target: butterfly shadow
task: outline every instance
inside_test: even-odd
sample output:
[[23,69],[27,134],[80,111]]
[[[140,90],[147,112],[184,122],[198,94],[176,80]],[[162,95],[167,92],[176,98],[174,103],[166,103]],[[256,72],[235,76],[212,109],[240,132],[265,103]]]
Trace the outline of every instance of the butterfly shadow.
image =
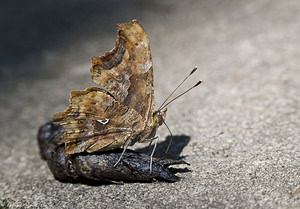
[[[167,136],[165,140],[163,142],[159,142],[155,150],[154,157],[161,158],[168,158],[178,160],[183,159],[187,156],[181,156],[180,154],[182,153],[183,149],[189,142],[191,138],[190,136],[182,135],[175,135],[177,136],[173,136],[173,140],[171,136]],[[139,152],[151,154],[152,151],[154,147],[154,141],[151,145],[143,148],[136,149],[137,152]],[[171,140],[172,140],[172,143],[167,154],[165,153],[168,147]]]

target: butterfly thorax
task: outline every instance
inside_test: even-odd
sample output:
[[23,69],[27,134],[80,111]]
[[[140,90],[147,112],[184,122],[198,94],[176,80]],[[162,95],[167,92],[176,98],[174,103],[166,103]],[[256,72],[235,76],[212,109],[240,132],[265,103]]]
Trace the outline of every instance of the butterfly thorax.
[[163,109],[165,110],[158,110],[154,112],[152,118],[153,116],[153,121],[150,125],[146,126],[144,130],[139,136],[138,142],[144,142],[144,141],[153,139],[155,137],[158,127],[162,125],[164,121],[166,116],[167,108]]

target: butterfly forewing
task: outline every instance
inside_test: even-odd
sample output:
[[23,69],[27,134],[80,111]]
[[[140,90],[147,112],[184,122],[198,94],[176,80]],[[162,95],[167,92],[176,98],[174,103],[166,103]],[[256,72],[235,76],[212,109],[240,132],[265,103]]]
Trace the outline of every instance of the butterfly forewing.
[[118,25],[118,39],[114,49],[101,57],[95,57],[93,58],[91,71],[93,80],[96,84],[103,86],[109,90],[112,95],[124,105],[134,109],[138,113],[141,115],[146,124],[152,124],[152,117],[154,109],[153,77],[153,72],[152,61],[148,37],[143,28],[135,19],[131,23]]

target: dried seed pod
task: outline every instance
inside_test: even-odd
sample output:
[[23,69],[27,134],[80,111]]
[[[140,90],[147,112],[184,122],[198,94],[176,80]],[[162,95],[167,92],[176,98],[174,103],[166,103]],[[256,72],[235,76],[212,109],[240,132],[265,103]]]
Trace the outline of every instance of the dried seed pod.
[[76,182],[144,182],[163,181],[174,182],[180,179],[173,174],[174,170],[170,169],[169,165],[182,164],[188,164],[181,160],[161,159],[153,158],[152,173],[149,172],[149,166],[150,156],[130,150],[127,150],[124,154],[119,164],[115,168],[114,165],[121,156],[122,150],[119,149],[108,151],[92,153],[81,153],[69,155],[65,151],[65,146],[61,139],[62,135],[66,132],[63,126],[54,124],[50,122],[40,127],[38,135],[38,141],[42,158],[47,160],[49,167],[56,179],[61,181]]

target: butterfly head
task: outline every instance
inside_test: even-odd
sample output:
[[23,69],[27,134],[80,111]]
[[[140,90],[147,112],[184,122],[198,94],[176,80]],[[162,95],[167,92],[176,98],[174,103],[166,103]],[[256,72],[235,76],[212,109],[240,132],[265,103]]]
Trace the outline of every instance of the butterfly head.
[[162,110],[159,110],[155,111],[153,115],[154,121],[154,123],[159,123],[157,124],[162,125],[164,121],[166,116],[167,108],[166,108]]

